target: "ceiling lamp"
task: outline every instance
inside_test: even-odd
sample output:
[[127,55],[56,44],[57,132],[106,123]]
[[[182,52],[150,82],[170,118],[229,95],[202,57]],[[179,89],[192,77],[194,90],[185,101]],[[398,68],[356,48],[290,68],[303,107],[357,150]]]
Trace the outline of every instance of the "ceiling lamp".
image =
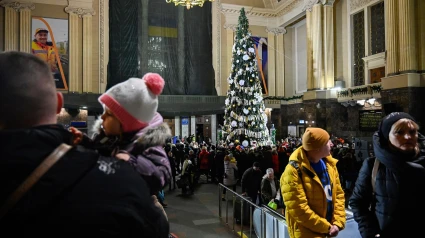
[[174,3],[176,7],[177,6],[185,6],[188,8],[186,9],[190,9],[194,6],[197,6],[202,7],[205,1],[209,1],[212,2],[215,0],[166,0],[167,3]]

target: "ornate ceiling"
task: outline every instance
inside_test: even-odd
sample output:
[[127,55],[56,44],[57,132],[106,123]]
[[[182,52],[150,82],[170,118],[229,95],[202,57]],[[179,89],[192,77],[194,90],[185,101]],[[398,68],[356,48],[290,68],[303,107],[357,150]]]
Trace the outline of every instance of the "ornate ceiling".
[[285,4],[287,2],[291,0],[223,0],[220,2],[227,4],[241,5],[253,7],[257,8],[276,9],[281,5]]
[[272,28],[280,27],[285,25],[292,20],[298,18],[305,13],[304,7],[306,2],[314,1],[316,2],[320,0],[217,0],[220,10],[225,16],[226,20],[226,24],[237,24],[238,15],[241,8],[245,7],[250,24],[261,26],[264,26]]

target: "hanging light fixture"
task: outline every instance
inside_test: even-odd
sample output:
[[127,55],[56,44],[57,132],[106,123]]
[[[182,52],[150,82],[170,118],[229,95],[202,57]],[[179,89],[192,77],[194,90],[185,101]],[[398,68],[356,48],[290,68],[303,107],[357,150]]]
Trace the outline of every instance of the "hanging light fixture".
[[166,0],[167,3],[174,3],[176,7],[177,6],[186,6],[188,10],[192,8],[193,6],[197,6],[202,7],[204,3],[204,2],[208,1],[212,2],[215,0]]

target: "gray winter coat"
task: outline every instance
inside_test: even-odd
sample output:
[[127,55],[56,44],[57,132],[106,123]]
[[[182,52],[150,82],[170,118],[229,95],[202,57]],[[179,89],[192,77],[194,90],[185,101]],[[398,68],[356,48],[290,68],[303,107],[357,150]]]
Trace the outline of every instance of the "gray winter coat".
[[235,169],[238,170],[238,169],[235,163],[230,163],[230,161],[224,161],[224,168],[225,176],[224,174],[223,184],[226,186],[232,186],[236,184],[237,183],[237,179],[235,175]]

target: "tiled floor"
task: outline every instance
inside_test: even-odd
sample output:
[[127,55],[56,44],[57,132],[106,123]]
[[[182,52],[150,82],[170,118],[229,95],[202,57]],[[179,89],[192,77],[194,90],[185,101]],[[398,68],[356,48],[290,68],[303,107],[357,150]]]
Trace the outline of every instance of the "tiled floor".
[[[229,225],[226,225],[225,219],[220,220],[218,214],[219,206],[218,185],[214,184],[199,184],[195,190],[194,195],[188,196],[182,196],[180,188],[170,192],[169,192],[167,187],[165,191],[165,202],[169,205],[165,209],[169,219],[171,232],[176,234],[180,238],[222,238],[239,237],[232,230],[231,218],[229,218]],[[240,230],[240,226],[235,226],[236,231]],[[221,212],[225,213],[225,207],[223,207]],[[229,214],[232,211],[229,207]]]

